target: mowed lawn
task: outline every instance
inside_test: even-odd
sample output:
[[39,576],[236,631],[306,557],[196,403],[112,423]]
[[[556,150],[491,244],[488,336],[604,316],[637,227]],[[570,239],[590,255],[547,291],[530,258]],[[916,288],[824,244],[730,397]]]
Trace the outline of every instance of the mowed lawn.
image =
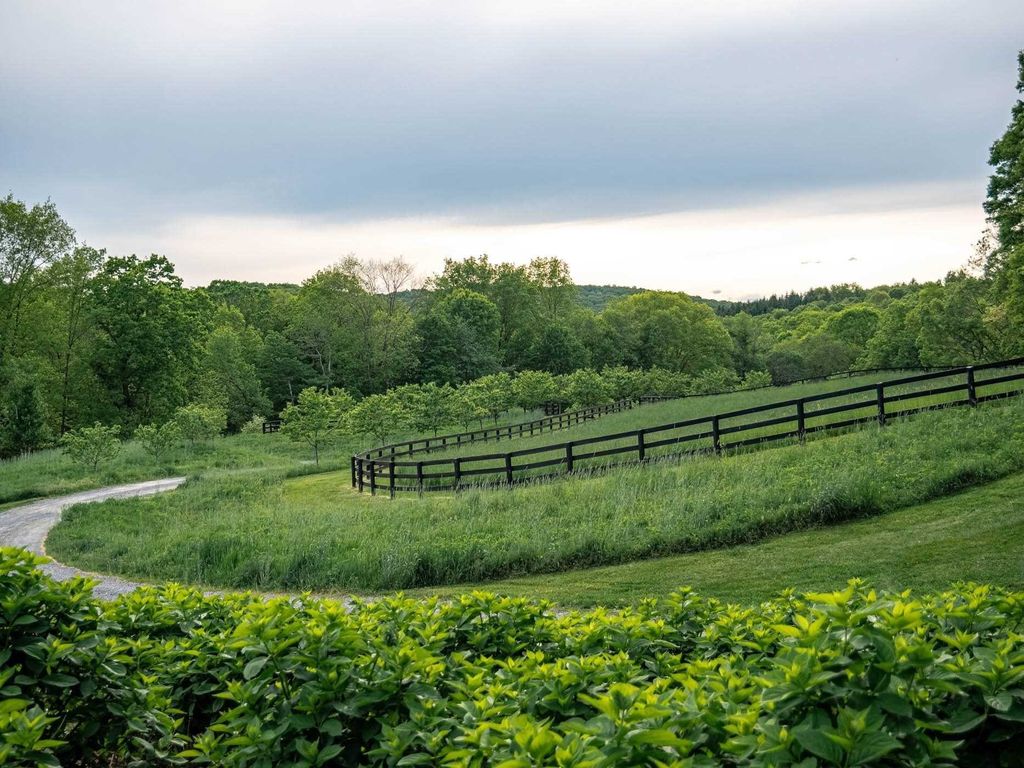
[[614,566],[408,592],[410,596],[452,595],[478,588],[509,595],[548,599],[565,606],[627,605],[649,597],[661,597],[682,586],[693,587],[699,593],[741,603],[753,603],[776,596],[784,586],[801,591],[826,591],[841,588],[849,578],[863,578],[875,587],[888,589],[941,590],[958,580],[988,583],[1019,589],[1024,588],[1024,474],[1016,474],[999,481],[866,520],[788,534],[758,544],[641,561]]

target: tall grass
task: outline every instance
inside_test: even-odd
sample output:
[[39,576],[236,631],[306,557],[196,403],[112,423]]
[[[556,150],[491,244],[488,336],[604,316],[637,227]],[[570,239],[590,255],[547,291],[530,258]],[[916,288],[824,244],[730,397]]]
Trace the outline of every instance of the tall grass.
[[1024,403],[1015,402],[931,413],[880,428],[872,426],[849,434],[761,452],[635,467],[596,477],[570,479],[503,490],[400,497],[393,501],[356,494],[349,489],[347,472],[284,480],[280,471],[198,478],[171,495],[75,507],[52,533],[47,547],[56,557],[82,567],[145,578],[171,579],[227,587],[371,591],[476,581],[530,573],[542,573],[751,542],[789,531],[876,515],[1024,469]]

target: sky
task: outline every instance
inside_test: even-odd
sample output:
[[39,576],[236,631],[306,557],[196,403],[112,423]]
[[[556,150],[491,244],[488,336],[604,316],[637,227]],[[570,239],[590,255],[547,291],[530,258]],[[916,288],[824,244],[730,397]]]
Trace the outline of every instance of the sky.
[[0,191],[30,202],[51,198],[84,242],[116,254],[164,253],[190,285],[221,278],[296,282],[350,254],[367,259],[406,258],[425,277],[446,259],[488,253],[493,260],[523,263],[542,255],[566,259],[577,282],[662,288],[721,298],[744,298],[838,282],[878,283],[934,279],[965,264],[982,231],[988,148],[1006,127],[1016,94],[1016,51],[1024,45],[1024,4],[1017,0],[845,0],[724,0],[701,2],[462,2],[192,2],[0,0]]

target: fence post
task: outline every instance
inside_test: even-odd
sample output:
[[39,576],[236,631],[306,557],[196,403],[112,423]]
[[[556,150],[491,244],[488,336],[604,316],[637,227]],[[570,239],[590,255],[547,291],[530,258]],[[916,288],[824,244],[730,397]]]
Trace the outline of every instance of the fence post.
[[423,462],[419,461],[416,466],[417,482],[418,494],[422,497],[424,490]]
[[394,500],[396,491],[395,484],[395,464],[393,459],[388,465],[389,469],[389,497]]
[[884,384],[880,383],[876,385],[877,401],[877,418],[880,426],[886,426],[885,396],[884,395]]
[[354,488],[356,487],[356,459],[353,455],[350,460],[351,470],[351,487]]
[[567,473],[572,473],[574,469],[573,442],[566,442],[565,448]]
[[454,484],[456,492],[460,491],[461,481],[461,458],[456,457],[453,461]]
[[805,403],[803,399],[799,399],[797,402],[797,428],[799,441],[803,443],[805,439],[806,428],[805,419]]
[[375,459],[369,459],[369,471],[370,489],[371,495],[375,495],[376,491],[376,482]]
[[720,454],[722,450],[720,438],[720,423],[719,416],[715,415],[712,419],[712,432],[713,448],[716,453]]
[[511,453],[506,453],[504,457],[505,465],[506,481],[510,486],[513,482],[513,475],[512,458]]
[[364,473],[363,460],[361,457],[357,459],[357,482],[358,492],[362,493],[364,489]]
[[643,462],[646,460],[646,456],[645,435],[644,430],[640,429],[637,434],[638,461]]
[[969,405],[976,406],[978,403],[975,378],[975,372],[973,366],[967,366],[966,370],[967,378],[967,389]]

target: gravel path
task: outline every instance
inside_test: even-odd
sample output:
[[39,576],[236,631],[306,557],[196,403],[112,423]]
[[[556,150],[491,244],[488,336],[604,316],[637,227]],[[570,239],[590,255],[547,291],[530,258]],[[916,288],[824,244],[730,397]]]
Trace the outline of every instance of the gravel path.
[[[12,508],[0,514],[0,546],[11,546],[23,548],[38,554],[45,554],[44,546],[46,537],[51,528],[57,524],[64,509],[75,504],[108,499],[150,495],[175,489],[185,481],[185,477],[178,477],[110,487],[58,497],[45,499]],[[99,599],[109,599],[133,590],[141,584],[114,577],[92,574],[53,561],[42,566],[43,570],[59,581],[81,575],[100,580],[93,594]]]

